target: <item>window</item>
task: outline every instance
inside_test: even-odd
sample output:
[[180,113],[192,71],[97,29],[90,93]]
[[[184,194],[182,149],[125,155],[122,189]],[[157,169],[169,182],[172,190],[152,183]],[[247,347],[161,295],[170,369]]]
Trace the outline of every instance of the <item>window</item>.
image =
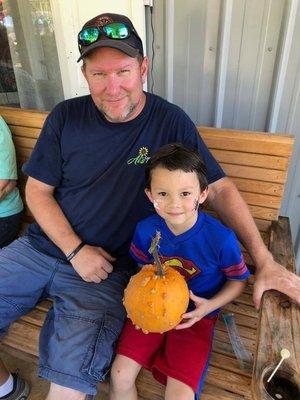
[[51,110],[53,106],[64,99],[60,70],[54,32],[50,0],[0,0],[0,104],[4,105],[42,110]]

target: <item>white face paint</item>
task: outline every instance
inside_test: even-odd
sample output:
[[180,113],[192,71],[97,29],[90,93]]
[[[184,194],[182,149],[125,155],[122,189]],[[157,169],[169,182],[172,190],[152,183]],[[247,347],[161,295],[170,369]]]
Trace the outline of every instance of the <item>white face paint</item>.
[[153,204],[154,208],[157,210],[159,210],[159,206],[157,201],[155,200],[154,199]]

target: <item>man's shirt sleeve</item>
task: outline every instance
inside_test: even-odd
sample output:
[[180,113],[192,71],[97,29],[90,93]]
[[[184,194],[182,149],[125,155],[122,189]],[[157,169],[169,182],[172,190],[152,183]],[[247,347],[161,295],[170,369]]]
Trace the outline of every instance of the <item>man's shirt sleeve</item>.
[[60,138],[61,136],[61,130],[57,115],[57,111],[55,108],[52,113],[47,118],[29,160],[23,165],[22,170],[25,174],[49,185],[56,187],[60,185],[62,174],[62,162]]

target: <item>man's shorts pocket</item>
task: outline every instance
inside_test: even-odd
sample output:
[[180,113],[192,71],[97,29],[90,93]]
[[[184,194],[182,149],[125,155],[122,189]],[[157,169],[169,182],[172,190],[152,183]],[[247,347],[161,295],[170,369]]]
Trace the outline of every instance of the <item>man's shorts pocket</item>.
[[82,372],[87,374],[98,381],[103,381],[108,373],[115,353],[116,342],[121,332],[124,323],[125,322],[105,312],[103,319],[99,323],[99,328],[96,335],[93,339],[88,348],[88,350],[81,369]]

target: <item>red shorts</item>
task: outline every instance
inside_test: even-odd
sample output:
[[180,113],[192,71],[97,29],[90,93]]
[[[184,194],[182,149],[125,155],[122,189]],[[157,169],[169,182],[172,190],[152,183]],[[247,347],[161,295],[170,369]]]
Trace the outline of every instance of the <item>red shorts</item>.
[[141,330],[136,330],[130,319],[127,320],[118,342],[117,350],[117,354],[123,355],[135,361],[152,372],[154,378],[164,385],[167,383],[167,377],[171,377],[180,381],[192,388],[195,393],[199,393],[202,389],[203,381],[205,377],[211,352],[214,329],[217,317],[207,317],[202,319],[191,327],[185,329],[168,331],[163,334],[155,333],[144,334]]

